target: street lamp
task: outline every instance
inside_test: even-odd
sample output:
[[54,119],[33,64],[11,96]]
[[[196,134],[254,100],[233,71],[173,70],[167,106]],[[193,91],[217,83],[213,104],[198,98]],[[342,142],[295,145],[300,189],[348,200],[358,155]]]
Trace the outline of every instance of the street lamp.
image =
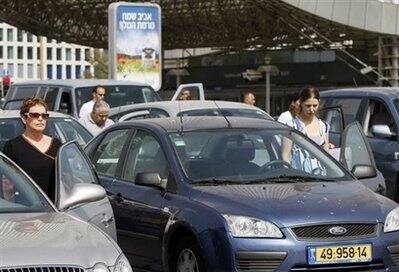
[[270,115],[270,75],[278,75],[279,71],[279,69],[274,65],[270,65],[271,59],[271,58],[267,53],[264,58],[264,61],[265,65],[259,67],[258,70],[260,72],[265,73],[265,105],[266,113],[267,111]]

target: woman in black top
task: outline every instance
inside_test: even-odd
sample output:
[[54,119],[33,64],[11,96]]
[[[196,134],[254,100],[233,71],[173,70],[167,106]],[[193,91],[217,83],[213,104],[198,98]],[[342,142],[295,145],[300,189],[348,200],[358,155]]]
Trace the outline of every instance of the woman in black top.
[[53,138],[43,134],[49,114],[47,112],[47,104],[41,98],[29,98],[23,101],[20,111],[21,118],[25,128],[23,134],[5,143],[3,153],[11,159],[18,165],[36,182],[53,202],[55,199],[55,158],[58,150],[62,144],[57,138]]

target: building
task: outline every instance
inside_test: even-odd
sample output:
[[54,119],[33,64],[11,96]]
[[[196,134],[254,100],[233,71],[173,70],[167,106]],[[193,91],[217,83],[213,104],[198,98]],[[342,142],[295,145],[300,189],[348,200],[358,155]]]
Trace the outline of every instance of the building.
[[[10,76],[13,82],[36,79],[74,79],[84,77],[85,73],[94,74],[94,67],[88,61],[94,53],[93,48],[62,42],[58,42],[55,40],[48,40],[44,36],[41,41],[40,38],[36,36],[5,23],[0,23],[0,77]],[[41,70],[42,61],[44,70]]]

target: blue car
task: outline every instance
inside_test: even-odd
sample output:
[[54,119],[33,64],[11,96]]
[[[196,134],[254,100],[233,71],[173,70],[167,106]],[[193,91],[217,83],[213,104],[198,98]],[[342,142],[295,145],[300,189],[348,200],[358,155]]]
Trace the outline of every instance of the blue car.
[[[321,92],[321,102],[324,108],[340,107],[342,114],[342,121],[335,120],[344,125],[355,121],[359,122],[370,145],[375,158],[376,166],[382,173],[386,181],[387,192],[387,196],[397,202],[399,202],[399,123],[399,89],[388,87],[361,87],[363,88],[338,89]],[[340,141],[339,125],[333,126],[330,137],[335,144]]]
[[[302,134],[275,121],[234,117],[182,117],[139,120],[119,123],[105,130],[87,145],[86,151],[96,168],[100,181],[109,195],[115,216],[119,244],[131,263],[134,271],[253,271],[385,271],[399,269],[399,208],[396,203],[372,191],[354,177],[363,178],[375,175],[375,169],[369,165],[355,164],[351,173],[327,153]],[[344,147],[346,151],[366,157],[367,153],[358,153],[358,145]]]

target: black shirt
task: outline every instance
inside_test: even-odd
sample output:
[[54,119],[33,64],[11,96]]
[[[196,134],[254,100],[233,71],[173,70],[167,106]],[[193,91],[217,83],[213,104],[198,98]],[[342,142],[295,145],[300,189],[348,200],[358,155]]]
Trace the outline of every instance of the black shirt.
[[16,163],[19,166],[36,182],[53,202],[55,198],[55,158],[59,149],[62,144],[57,138],[53,138],[49,148],[45,153],[43,153],[30,143],[21,135],[6,142],[4,148],[3,153]]

